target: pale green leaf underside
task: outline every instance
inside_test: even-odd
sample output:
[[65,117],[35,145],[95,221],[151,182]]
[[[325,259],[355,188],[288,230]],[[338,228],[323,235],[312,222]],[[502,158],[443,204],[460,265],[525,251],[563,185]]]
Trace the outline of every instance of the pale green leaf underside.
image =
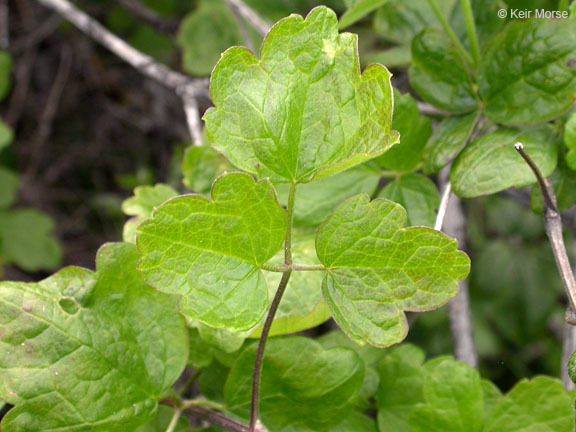
[[159,293],[144,283],[136,270],[137,252],[133,244],[106,245],[98,254],[97,273],[70,267],[39,283],[4,282],[0,284],[0,368],[0,398],[15,406],[2,421],[2,429],[8,431],[109,431],[131,430],[150,419],[155,412],[160,395],[174,383],[185,366],[187,353],[187,338],[184,321],[177,311],[175,298]]
[[557,165],[557,147],[550,128],[544,127],[523,131],[516,129],[501,129],[495,132],[484,136],[466,147],[455,160],[451,173],[451,180],[454,191],[459,197],[470,198],[486,194],[492,194],[513,187],[521,188],[537,182],[531,170],[514,148],[515,143],[521,142],[527,152],[537,165],[545,177],[549,176]]
[[368,343],[382,347],[400,342],[406,335],[408,330],[404,311],[422,312],[436,308],[444,304],[458,293],[458,283],[468,275],[470,265],[468,257],[457,249],[456,241],[437,231],[426,228],[404,228],[407,218],[406,211],[399,205],[387,200],[377,199],[371,202],[367,195],[358,195],[342,203],[324,223],[318,233],[316,247],[319,259],[327,268],[323,286],[324,295],[338,323],[349,336],[360,344]]
[[480,75],[480,93],[486,104],[486,115],[497,122],[509,125],[531,124],[546,122],[559,116],[568,110],[576,99],[576,21],[565,19],[551,20],[531,19],[513,23],[492,42],[483,60]]
[[[346,348],[334,348],[326,350],[316,341],[301,337],[271,339],[268,343],[263,364],[261,391],[263,397],[260,404],[262,421],[270,431],[303,432],[323,432],[340,423],[352,410],[364,377],[364,364],[355,352]],[[226,382],[225,391],[226,402],[231,411],[243,418],[249,417],[252,375],[257,345],[252,343],[238,358]]]
[[295,14],[276,24],[263,42],[260,60],[251,52],[243,48],[232,48],[225,53],[212,74],[211,93],[215,108],[208,111],[205,116],[208,135],[213,146],[222,153],[235,165],[243,170],[260,176],[304,183],[330,176],[381,154],[398,141],[398,134],[391,130],[393,100],[389,73],[385,67],[373,64],[360,74],[356,36],[348,33],[339,34],[336,15],[330,9],[319,7],[311,11],[306,20]]
[[161,291],[183,295],[180,304],[181,311],[192,319],[196,319],[216,328],[226,327],[232,330],[247,330],[259,323],[268,306],[267,286],[259,266],[273,256],[281,247],[286,231],[286,216],[284,210],[278,205],[273,187],[266,181],[256,182],[247,174],[231,174],[220,177],[214,184],[212,191],[213,202],[199,195],[182,196],[169,201],[155,211],[152,219],[143,223],[139,228],[137,244],[143,256],[138,267],[148,282]]

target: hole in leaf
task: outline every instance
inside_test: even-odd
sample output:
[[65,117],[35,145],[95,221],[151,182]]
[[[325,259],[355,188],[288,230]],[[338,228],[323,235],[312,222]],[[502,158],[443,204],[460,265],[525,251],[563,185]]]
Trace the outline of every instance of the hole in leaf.
[[62,310],[66,313],[70,315],[74,315],[78,313],[80,309],[80,305],[78,303],[75,298],[69,297],[64,297],[59,300],[59,305]]

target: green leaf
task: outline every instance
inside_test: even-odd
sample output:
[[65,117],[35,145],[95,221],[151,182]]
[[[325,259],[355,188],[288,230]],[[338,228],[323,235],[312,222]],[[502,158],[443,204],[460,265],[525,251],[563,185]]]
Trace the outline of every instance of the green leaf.
[[425,402],[416,406],[412,412],[409,422],[414,432],[481,432],[483,427],[484,402],[483,395],[483,388],[480,376],[477,370],[467,364],[450,359],[441,357],[425,364],[426,374],[423,384],[423,393]]
[[[331,318],[331,313],[322,296],[321,288],[323,273],[318,271],[310,272],[299,272],[292,272],[292,274],[278,310],[270,332],[270,336],[282,335],[301,331],[318,326]],[[306,265],[318,265],[319,261],[316,255],[313,232],[293,231],[292,250],[294,262]],[[275,272],[266,272],[265,277],[268,287],[268,298],[273,298],[283,273]],[[269,264],[284,265],[284,250],[281,250],[270,260]],[[252,333],[250,337],[260,337],[262,329],[261,325]]]
[[377,9],[384,4],[391,0],[346,0],[347,9],[345,13],[341,16],[339,24],[339,29],[345,29]]
[[[269,340],[264,358],[261,389],[263,397],[260,404],[262,422],[272,431],[324,432],[337,425],[348,416],[351,411],[363,381],[364,373],[364,364],[354,351],[344,348],[323,349],[319,343],[303,337]],[[234,414],[246,419],[249,415],[252,376],[257,346],[253,343],[242,353],[236,362],[226,382],[225,392],[227,405]]]
[[3,373],[0,377],[0,398],[15,406],[2,420],[2,430],[60,430],[93,431],[132,430],[153,418],[162,395],[177,379],[185,366],[188,346],[184,319],[178,314],[175,298],[161,293],[144,284],[136,269],[138,255],[134,245],[114,244],[101,248],[97,260],[97,273],[70,267],[39,283],[4,282],[0,284],[2,326],[1,345]]
[[[428,0],[392,0],[380,8],[375,15],[374,22],[374,31],[380,36],[389,41],[402,45],[409,44],[415,36],[425,29],[430,28],[441,29],[441,25],[438,20]],[[456,0],[437,0],[436,2],[440,8],[445,17],[449,17],[454,6]]]
[[334,428],[330,429],[330,432],[378,432],[378,429],[374,420],[371,418],[361,413],[356,411],[349,415],[344,421]]
[[177,42],[183,51],[183,66],[186,71],[197,76],[208,76],[220,58],[220,54],[230,47],[244,44],[243,38],[234,15],[222,0],[203,0],[195,11],[186,16],[182,22],[178,35]]
[[13,64],[10,55],[6,52],[0,50],[0,100],[4,99],[8,93],[11,85],[11,76]]
[[431,174],[436,173],[449,164],[458,154],[470,138],[474,130],[474,126],[478,117],[477,113],[460,116],[451,116],[441,121],[437,128],[430,139],[426,144],[424,151],[424,160],[423,171],[427,174]]
[[143,219],[151,217],[154,209],[170,199],[178,196],[178,192],[168,185],[164,184],[157,184],[154,186],[140,186],[134,189],[134,196],[125,200],[122,204],[122,210],[126,215],[133,216],[137,216]]
[[[550,175],[549,179],[554,189],[556,197],[558,209],[562,212],[569,209],[576,204],[576,194],[574,193],[576,190],[576,173],[567,167],[564,162],[560,159],[557,169]],[[543,212],[544,205],[541,191],[538,185],[532,186],[531,197],[531,207],[533,211],[539,214]]]
[[367,343],[382,347],[397,343],[406,337],[408,328],[404,311],[425,311],[438,308],[458,293],[458,282],[464,279],[469,271],[469,259],[464,253],[457,251],[457,243],[440,232],[425,228],[414,228],[404,229],[407,219],[406,211],[399,205],[387,200],[378,199],[371,202],[367,195],[358,195],[342,203],[323,224],[318,232],[316,246],[318,257],[327,269],[323,285],[323,292],[337,322],[348,335],[359,344]]
[[385,188],[379,193],[379,197],[388,199],[402,205],[406,210],[408,214],[408,225],[413,226],[421,226],[434,227],[436,218],[436,211],[439,207],[440,203],[440,198],[435,184],[426,177],[418,174],[409,174],[400,177],[393,181],[387,184]]
[[[162,405],[160,406],[156,415],[153,421],[148,424],[144,426],[137,428],[135,432],[165,432],[167,429],[174,414],[174,409],[170,407]],[[193,429],[190,429],[188,422],[184,416],[179,418],[176,428],[172,431],[177,432],[189,432]]]
[[423,388],[424,376],[423,365],[425,358],[425,354],[420,348],[407,344],[402,344],[397,348],[378,365],[378,371],[380,378],[380,382],[376,398],[378,409],[378,425],[382,431],[388,430],[398,432],[414,432],[409,422],[412,411],[418,403],[424,402]]
[[187,148],[182,166],[182,170],[185,186],[198,193],[205,194],[209,192],[213,183],[217,177],[226,171],[230,171],[234,168],[224,157],[209,146],[200,147],[196,146]]
[[559,116],[569,110],[576,100],[576,21],[567,19],[551,20],[532,19],[515,22],[506,28],[490,45],[483,59],[480,74],[480,95],[486,104],[485,115],[497,122],[508,125],[519,125],[546,122]]
[[548,377],[537,377],[529,381],[523,380],[517,384],[490,413],[486,420],[486,424],[483,432],[500,432],[504,431],[523,432],[541,431],[552,432],[566,432],[574,429],[574,396],[565,391],[562,384],[559,380]]
[[153,218],[143,223],[139,228],[137,244],[143,256],[138,267],[148,282],[161,291],[183,295],[179,306],[185,315],[216,328],[226,327],[230,330],[247,330],[259,323],[268,307],[267,286],[259,267],[273,256],[281,248],[286,232],[286,216],[284,210],[278,205],[274,190],[268,181],[255,182],[248,174],[231,174],[220,177],[215,183],[212,190],[212,201],[197,195],[184,196],[170,200],[154,212]]
[[0,119],[0,151],[7,147],[12,143],[13,139],[13,132],[11,128]]
[[295,14],[277,23],[264,40],[260,61],[247,49],[234,48],[227,51],[214,70],[211,81],[211,94],[216,108],[209,110],[205,116],[208,136],[214,147],[221,152],[237,167],[261,177],[269,177],[303,183],[325,178],[380,155],[398,141],[398,133],[391,131],[392,109],[392,92],[390,84],[390,74],[384,66],[371,65],[360,76],[357,52],[357,36],[348,33],[338,34],[336,14],[326,7],[316,7],[305,20]]
[[571,169],[576,171],[576,111],[570,117],[567,122],[565,126],[564,135],[564,141],[568,151],[566,155],[566,161],[568,165]]
[[18,190],[19,182],[17,174],[11,171],[0,166],[0,208],[6,208],[12,205],[16,199]]
[[51,270],[60,264],[62,253],[61,246],[53,234],[54,226],[54,221],[47,215],[32,209],[20,209],[0,212],[0,255],[5,263],[16,265],[27,271]]
[[410,82],[415,91],[426,101],[446,111],[454,113],[467,113],[476,110],[478,103],[475,92],[475,86],[470,73],[464,61],[459,55],[449,39],[442,32],[431,29],[420,33],[412,42],[412,66],[409,71]]
[[394,112],[392,127],[400,133],[400,144],[393,147],[387,152],[376,160],[383,167],[390,170],[400,172],[407,172],[414,171],[421,162],[424,146],[432,134],[432,127],[430,119],[421,115],[416,102],[409,94],[403,95],[395,91]]
[[[294,221],[297,226],[317,227],[332,211],[336,205],[348,198],[362,192],[372,195],[377,189],[381,175],[381,170],[373,163],[360,165],[317,182],[299,185],[296,194],[294,214]],[[286,204],[288,200],[289,184],[277,184],[276,189],[281,203]]]
[[521,188],[536,182],[536,178],[530,168],[513,147],[515,143],[519,142],[523,143],[525,150],[535,162],[545,177],[549,176],[555,169],[557,162],[557,146],[550,127],[543,127],[535,129],[522,130],[514,129],[500,129],[477,140],[466,147],[455,160],[451,173],[451,180],[454,191],[459,197],[470,198],[502,191],[511,187]]

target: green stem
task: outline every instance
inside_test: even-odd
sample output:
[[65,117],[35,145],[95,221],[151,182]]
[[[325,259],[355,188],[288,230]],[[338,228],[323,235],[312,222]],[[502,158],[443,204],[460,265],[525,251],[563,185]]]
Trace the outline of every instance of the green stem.
[[444,31],[453,43],[456,49],[460,55],[464,60],[470,64],[474,63],[472,56],[470,54],[464,47],[452,29],[450,25],[442,13],[438,5],[435,0],[428,0],[429,3],[435,14],[443,27]]
[[205,399],[191,399],[182,401],[181,409],[184,410],[194,407],[204,407],[212,409],[218,411],[224,411],[224,405],[216,402]]
[[272,272],[278,272],[282,273],[288,270],[297,271],[324,271],[327,269],[322,265],[316,265],[296,264],[288,265],[290,266],[284,265],[280,265],[268,264],[266,263],[261,265],[261,269]]
[[478,37],[473,13],[470,0],[461,0],[461,5],[464,13],[467,29],[470,46],[475,63],[478,64],[480,61],[480,51]]
[[560,0],[558,8],[560,12],[564,12],[569,10],[569,0]]
[[177,408],[175,408],[174,414],[166,430],[166,432],[174,432],[176,428],[181,415],[181,410]]
[[291,249],[292,241],[292,231],[296,191],[297,183],[292,183],[290,187],[287,209],[287,227],[284,250],[285,252],[285,270],[283,274],[277,290],[274,297],[264,324],[257,350],[253,375],[250,419],[249,432],[254,432],[259,418],[260,387],[263,364],[264,354],[267,341],[274,319],[292,273],[292,253]]

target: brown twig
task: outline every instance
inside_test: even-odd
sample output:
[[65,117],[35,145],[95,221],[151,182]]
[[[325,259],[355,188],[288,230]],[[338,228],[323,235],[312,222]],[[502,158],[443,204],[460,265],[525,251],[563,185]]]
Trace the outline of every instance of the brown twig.
[[173,70],[134,48],[108,30],[95,20],[66,0],[36,0],[41,4],[54,10],[85,33],[92,39],[101,44],[128,63],[144,75],[161,83],[172,90],[181,98],[187,118],[190,133],[195,145],[202,146],[202,137],[196,98],[206,93],[208,82],[202,79],[194,79]]
[[576,324],[576,321],[573,316],[576,304],[576,280],[573,273],[564,242],[561,216],[556,203],[556,199],[553,187],[548,179],[544,178],[538,167],[526,152],[522,143],[516,143],[515,148],[532,170],[538,182],[544,201],[544,219],[546,231],[553,251],[556,263],[558,269],[570,303],[569,310],[567,314],[567,321],[571,324]]
[[249,432],[249,427],[221,413],[204,407],[194,406],[186,409],[183,414],[202,418],[206,420],[211,424],[233,432]]

